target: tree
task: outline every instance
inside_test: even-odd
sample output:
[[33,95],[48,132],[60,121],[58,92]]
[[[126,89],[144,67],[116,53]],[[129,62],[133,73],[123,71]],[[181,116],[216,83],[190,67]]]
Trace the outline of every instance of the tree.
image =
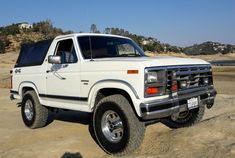
[[95,24],[92,24],[90,28],[90,32],[93,33],[97,33],[98,32],[97,27]]
[[9,46],[10,43],[9,40],[8,41],[6,37],[0,37],[0,54],[5,53],[5,49],[8,45]]
[[5,51],[5,45],[4,41],[0,39],[0,54],[4,53]]
[[64,32],[61,28],[54,27],[51,21],[49,20],[44,20],[46,21],[41,21],[37,23],[33,23],[33,30],[34,32],[38,32],[42,34],[43,34],[45,39],[50,39],[62,34],[68,34],[73,33],[72,31],[68,31]]
[[1,27],[0,30],[0,35],[5,35],[3,36],[11,35],[15,35],[19,33],[20,33],[19,28],[17,24],[13,24],[5,27]]
[[111,32],[111,28],[105,28],[104,33],[106,34],[110,34]]
[[41,21],[37,23],[33,23],[33,30],[34,32],[38,32],[42,33],[45,37],[46,39],[51,38],[52,33],[55,31],[53,27],[52,22],[49,20],[45,20],[47,21]]

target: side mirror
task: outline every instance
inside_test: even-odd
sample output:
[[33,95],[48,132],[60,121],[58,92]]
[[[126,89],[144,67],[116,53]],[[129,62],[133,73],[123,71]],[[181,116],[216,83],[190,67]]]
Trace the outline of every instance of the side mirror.
[[49,57],[48,55],[48,62],[54,64],[61,64],[61,57],[59,56],[50,55]]

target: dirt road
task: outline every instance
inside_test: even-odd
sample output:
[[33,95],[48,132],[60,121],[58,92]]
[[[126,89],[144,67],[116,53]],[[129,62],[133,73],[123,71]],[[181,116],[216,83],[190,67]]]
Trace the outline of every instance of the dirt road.
[[[127,157],[186,157],[184,158],[193,157],[235,157],[235,83],[235,77],[234,73],[217,73],[215,76],[215,85],[219,93],[216,99],[216,103],[212,109],[206,110],[206,114],[202,122],[192,127],[174,130],[168,128],[160,123],[153,125],[147,127],[145,138],[143,143],[139,149],[133,154]],[[16,103],[9,100],[9,89],[0,89],[0,158],[21,158],[42,157],[49,158],[72,157],[76,158],[81,157],[89,158],[96,157],[110,157],[103,152],[93,139],[89,124],[90,120],[89,115],[83,113],[67,111],[68,112],[60,112],[55,116],[55,120],[45,128],[32,130],[25,127],[21,119],[20,108],[17,108]]]

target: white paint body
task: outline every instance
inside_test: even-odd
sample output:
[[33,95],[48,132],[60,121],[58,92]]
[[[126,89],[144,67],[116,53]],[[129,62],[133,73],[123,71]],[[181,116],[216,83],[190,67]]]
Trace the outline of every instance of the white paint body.
[[[38,95],[40,103],[46,106],[66,109],[77,110],[87,112],[93,112],[93,109],[97,93],[100,89],[107,88],[117,88],[126,91],[130,96],[137,114],[140,116],[140,110],[139,106],[141,102],[145,102],[158,99],[167,98],[167,95],[163,96],[144,98],[144,71],[146,67],[172,66],[185,65],[210,64],[205,61],[198,59],[167,57],[131,57],[109,58],[94,59],[93,61],[85,59],[82,57],[79,45],[77,41],[77,36],[90,36],[94,35],[99,36],[109,36],[120,37],[120,36],[97,34],[74,34],[70,35],[59,36],[54,39],[50,47],[42,65],[37,66],[21,67],[21,74],[16,74],[13,68],[13,85],[12,90],[20,93],[14,96],[19,99],[22,99],[22,89],[25,87],[32,87]],[[78,59],[77,63],[62,65],[53,73],[46,73],[47,70],[50,70],[53,64],[48,63],[48,56],[54,54],[57,43],[61,40],[65,40],[66,39],[72,39],[74,43]],[[70,96],[74,97],[87,98],[87,101],[57,99],[53,99],[39,96],[40,94],[44,94],[60,96]],[[138,74],[127,74],[127,70],[138,70]],[[85,83],[82,81],[89,81]]]

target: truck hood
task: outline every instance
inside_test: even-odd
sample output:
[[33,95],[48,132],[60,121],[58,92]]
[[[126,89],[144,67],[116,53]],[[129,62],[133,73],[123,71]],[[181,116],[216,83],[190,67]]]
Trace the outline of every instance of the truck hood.
[[103,58],[91,60],[85,60],[85,61],[81,66],[81,71],[88,72],[93,72],[116,71],[120,71],[133,70],[137,69],[142,70],[147,67],[167,66],[189,65],[205,64],[209,64],[209,63],[205,61],[200,59],[184,58],[173,57],[169,57],[163,56],[165,57],[127,57],[107,58]]
[[113,62],[111,63],[119,62],[120,64],[124,63],[133,64],[131,63],[137,64],[137,63],[142,65],[143,66],[147,67],[160,66],[165,66],[182,65],[188,65],[205,64],[209,64],[209,63],[205,61],[200,59],[187,58],[171,57],[165,56],[163,57],[122,57],[112,58],[94,59],[94,60],[98,62],[98,61],[107,62]]

